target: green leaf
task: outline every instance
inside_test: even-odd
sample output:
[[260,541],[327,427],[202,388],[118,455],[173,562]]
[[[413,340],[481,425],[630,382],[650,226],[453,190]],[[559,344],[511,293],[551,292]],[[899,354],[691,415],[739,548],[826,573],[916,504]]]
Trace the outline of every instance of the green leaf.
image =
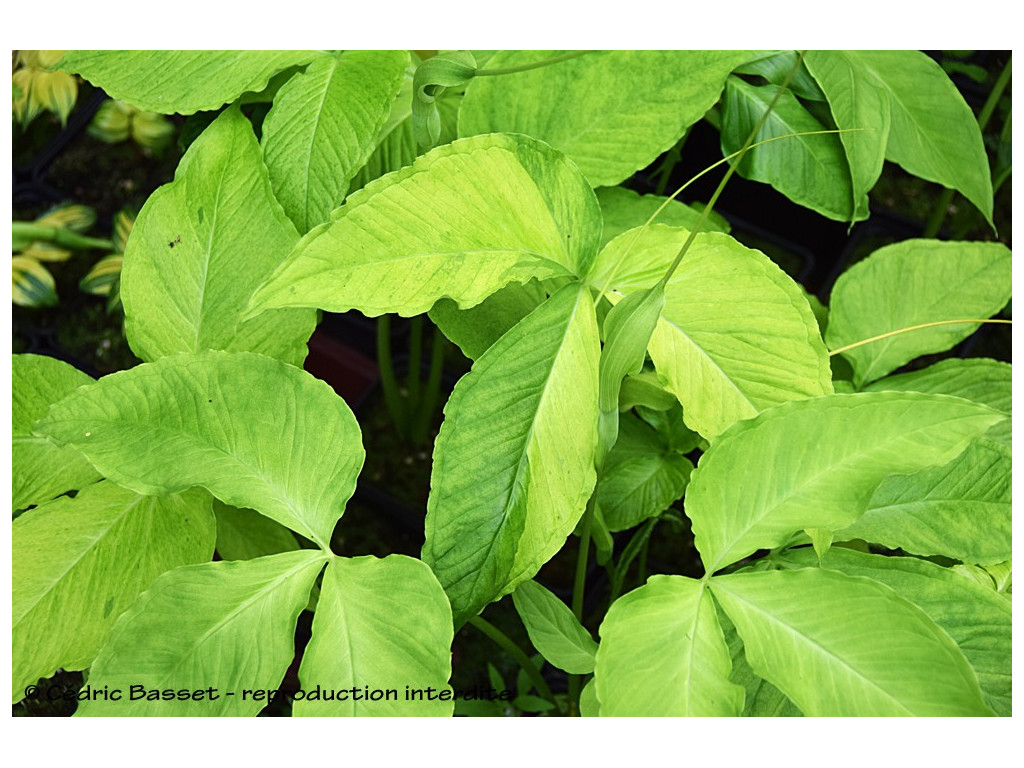
[[975,673],[955,643],[919,609],[877,582],[814,567],[795,571],[768,571],[713,577],[710,588],[743,639],[746,656],[753,670],[785,693],[807,716],[972,716],[992,714],[983,701]]
[[502,337],[475,362],[473,370],[459,381],[445,409],[445,418],[435,446],[422,559],[433,568],[452,603],[456,627],[530,577],[561,548],[583,512],[595,484],[594,459],[597,441],[599,340],[591,293],[578,284],[564,287]]
[[[863,200],[863,210],[854,211],[849,167],[839,138],[833,134],[788,137],[749,149],[737,171],[746,178],[767,183],[794,201],[832,219],[843,221],[854,221],[867,218],[867,200]],[[740,149],[779,91],[776,85],[753,86],[735,76],[727,79],[723,105],[721,139],[723,154],[732,154]],[[788,91],[784,91],[754,139],[758,142],[790,134],[820,131],[827,129]]]
[[745,691],[744,706],[742,716],[749,717],[801,717],[803,712],[776,687],[754,673],[746,659],[742,641],[735,627],[726,614],[720,612],[718,616],[730,653],[732,664],[732,671],[730,681],[743,687]]
[[596,678],[591,678],[583,688],[580,695],[579,708],[581,717],[596,717],[600,716],[600,703],[597,697],[597,693]]
[[894,475],[885,479],[872,496],[865,514],[851,526],[840,532],[836,537],[861,539],[919,555],[941,555],[969,563],[994,564],[1007,560],[1012,554],[1011,538],[1012,530],[1011,448],[986,440],[977,440],[947,465],[930,467],[909,475]]
[[213,554],[214,528],[209,495],[198,489],[169,497],[141,496],[106,481],[83,488],[75,498],[60,497],[18,517],[12,525],[13,571],[12,636],[14,701],[21,700],[25,686],[51,674],[58,668],[76,670],[88,667],[105,643],[118,617],[157,576],[177,566],[208,561]]
[[885,152],[889,137],[891,116],[890,97],[883,82],[865,65],[862,57],[856,53],[840,51],[808,51],[805,56],[805,66],[824,91],[836,127],[845,131],[838,136],[848,165],[851,182],[852,204],[860,218],[866,218],[868,211],[868,193],[880,177],[885,157]]
[[[989,318],[1001,309],[1011,297],[1011,252],[1004,244],[989,242],[946,242],[918,239],[883,247],[849,269],[837,281],[831,293],[830,321],[826,333],[826,342],[833,351],[884,334],[933,322]],[[852,348],[842,353],[850,362],[855,372],[854,383],[858,387],[883,376],[918,356],[948,349],[977,330],[979,322],[940,325],[908,331]]]
[[[460,113],[459,130],[461,137],[504,130],[535,136],[570,156],[595,187],[616,185],[650,163],[675,144],[689,126],[697,122],[719,98],[727,74],[751,55],[742,51],[591,51],[572,59],[522,72],[491,77],[476,77],[468,86]],[[559,51],[501,51],[487,63],[488,71],[526,65],[564,54]]]
[[113,253],[96,262],[85,276],[79,281],[79,289],[86,293],[102,296],[109,296],[111,292],[119,283],[123,260],[123,254]]
[[199,355],[177,355],[108,376],[54,405],[36,431],[79,448],[107,478],[141,493],[161,494],[201,485],[227,504],[255,509],[325,548],[351,494],[364,457],[358,424],[345,402],[326,384],[303,371],[269,358],[249,353],[210,352]]
[[1008,595],[1012,590],[1012,559],[1004,562],[987,566],[983,569],[991,578],[997,591]]
[[262,148],[275,195],[301,234],[328,220],[331,211],[342,203],[350,180],[376,147],[379,132],[388,116],[391,103],[397,95],[408,59],[405,51],[347,51],[318,58],[301,74],[296,75],[281,87],[263,124]]
[[[609,242],[622,233],[644,225],[650,216],[668,201],[652,223],[693,229],[702,216],[702,211],[666,197],[655,195],[641,195],[631,190],[617,186],[600,188],[595,191],[602,211],[603,225],[601,244],[602,249]],[[727,233],[731,230],[728,221],[713,211],[705,221],[702,231],[717,231]]]
[[287,528],[254,510],[234,507],[214,499],[213,510],[216,520],[216,550],[222,560],[248,560],[263,556],[296,550],[300,548],[293,534]]
[[627,376],[623,381],[620,389],[619,406],[619,411],[625,411],[638,406],[663,411],[679,406],[678,400],[670,393],[666,391],[654,370],[645,370],[634,376]]
[[[666,288],[666,307],[649,345],[649,353],[664,384],[683,405],[687,425],[711,441],[736,420],[748,419],[764,409],[790,400],[832,393],[828,356],[810,308],[799,287],[762,253],[746,248],[724,233],[699,234]],[[630,249],[634,236],[627,231],[603,249],[587,281],[598,287],[606,283],[625,294],[652,285],[665,273],[689,234],[686,230],[653,224]]]
[[652,287],[632,292],[616,303],[606,316],[603,326],[604,344],[599,368],[600,406],[602,411],[617,414],[621,382],[626,376],[639,374],[646,358],[646,349],[665,304],[664,286],[659,283]]
[[340,691],[344,689],[383,691],[383,697],[376,701],[337,697],[332,700],[296,700],[293,710],[296,716],[452,716],[454,705],[453,699],[439,700],[440,692],[450,692],[452,625],[450,607],[442,589],[428,567],[421,562],[400,554],[380,559],[372,557],[333,558],[325,573],[312,629],[312,638],[304,654],[299,676],[304,690]]
[[[921,370],[884,378],[864,387],[864,391],[912,391],[952,395],[982,403],[1011,417],[1012,411],[1012,366],[1008,363],[982,358],[952,358],[940,362]],[[1009,446],[1011,442],[1012,423],[1009,419],[993,426],[985,435],[986,439],[997,441]]]
[[754,59],[734,70],[736,74],[757,75],[780,87],[789,78],[788,88],[799,98],[811,101],[825,101],[825,96],[815,80],[810,74],[806,62],[807,57],[790,79],[790,75],[797,63],[798,52],[790,50],[770,52],[759,58]]
[[206,110],[215,110],[233,101],[246,91],[262,91],[273,75],[289,67],[305,65],[325,55],[314,51],[166,51],[68,51],[59,64],[60,69],[80,76],[102,89],[113,98],[127,102],[140,109],[165,114],[177,113],[187,115]]
[[408,316],[426,312],[440,298],[449,297],[462,308],[474,306],[509,282],[585,273],[596,253],[600,232],[600,211],[595,197],[577,168],[548,146],[524,136],[494,135],[461,140],[429,152],[411,166],[381,178],[349,197],[345,205],[333,213],[330,222],[310,232],[251,301],[253,313],[280,306],[316,306],[328,311],[346,311],[353,308],[372,316],[392,311]]
[[522,582],[512,594],[515,607],[526,628],[531,641],[536,648],[551,665],[571,674],[587,674],[594,670],[594,657],[598,646],[589,633],[579,622],[568,607],[558,597],[533,580]]
[[743,708],[743,689],[729,682],[731,666],[730,657],[714,605],[704,583],[681,576],[652,576],[646,585],[616,600],[601,625],[595,676],[601,716],[737,716]]
[[[294,637],[297,618],[306,604],[313,582],[327,559],[323,552],[302,550],[246,561],[218,562],[178,568],[159,577],[119,620],[110,639],[91,669],[89,682],[93,689],[120,689],[124,697],[118,701],[93,700],[82,703],[76,714],[82,716],[254,716],[268,703],[266,694],[261,701],[255,694],[277,690],[294,656]],[[172,691],[170,699],[147,699],[152,691]],[[133,686],[141,686],[142,699],[128,700]],[[188,692],[178,699],[179,691]]]
[[473,360],[477,359],[495,342],[543,302],[547,297],[547,292],[538,281],[532,280],[526,283],[510,283],[470,309],[460,310],[455,302],[449,299],[440,299],[429,312],[430,318],[441,330],[448,339],[458,345],[466,357]]
[[[886,557],[856,552],[848,549],[834,548],[824,560],[823,567],[840,571],[851,576],[863,576],[882,583],[922,610],[955,641],[976,672],[986,702],[999,716],[1011,715],[1012,690],[1011,647],[1011,602],[997,592],[962,578],[953,571],[923,560],[905,557]],[[785,555],[784,564],[797,567],[809,565],[814,558],[808,557],[806,551],[796,550]]]
[[784,404],[738,424],[715,441],[701,459],[687,487],[686,511],[692,522],[696,545],[709,574],[760,549],[769,549],[785,544],[794,533],[811,528],[843,529],[852,524],[866,508],[873,492],[885,477],[948,462],[1001,416],[984,406],[948,396],[913,393],[876,393],[828,396]]
[[235,107],[219,116],[190,147],[178,167],[175,181],[158,189],[145,204],[135,224],[125,252],[121,286],[128,338],[134,352],[148,362],[176,352],[198,352],[208,349],[260,352],[300,366],[306,354],[306,341],[316,325],[315,313],[309,310],[288,310],[245,321],[240,316],[253,292],[283,260],[297,240],[295,229],[275,200],[251,126]]
[[[897,163],[912,174],[959,191],[973,203],[991,224],[993,203],[990,171],[981,132],[973,112],[940,66],[921,51],[829,51],[808,53],[807,65],[826,93],[839,128],[852,127],[875,129],[861,132],[860,145],[850,161],[863,166],[858,173],[867,181],[877,177],[879,147],[884,148],[885,158]],[[878,105],[879,97],[887,99],[890,116],[886,130],[885,110]]]
[[93,379],[64,362],[49,357],[29,354],[12,355],[11,383],[12,397],[12,452],[11,457],[12,507],[14,511],[47,501],[67,491],[80,489],[100,479],[99,472],[73,447],[60,447],[45,438],[32,434],[34,423],[46,414],[50,405],[59,401],[79,387],[91,383]]
[[14,304],[26,307],[49,307],[56,306],[59,300],[56,291],[56,285],[52,275],[47,268],[33,258],[14,256],[12,260],[12,300]]
[[659,514],[682,496],[693,468],[691,461],[670,448],[665,435],[660,434],[638,417],[626,413],[621,415],[618,439],[600,470],[596,493],[596,497],[608,528],[613,532],[631,528],[648,518]]

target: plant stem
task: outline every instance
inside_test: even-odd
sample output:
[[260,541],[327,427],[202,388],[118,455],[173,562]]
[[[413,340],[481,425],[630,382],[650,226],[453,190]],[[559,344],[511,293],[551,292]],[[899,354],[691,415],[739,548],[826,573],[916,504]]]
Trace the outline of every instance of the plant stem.
[[668,152],[658,172],[658,179],[656,183],[655,192],[656,195],[663,195],[666,188],[672,172],[681,158],[681,149],[689,135],[692,126],[686,130],[681,138]]
[[671,278],[682,259],[703,227],[714,206],[729,180],[742,162],[746,153],[750,149],[772,111],[803,62],[803,52],[800,52],[796,62],[775,94],[772,100],[748,136],[744,144],[739,151],[739,156],[735,164],[731,164],[704,209],[696,225],[690,232],[687,239],[660,282],[664,287]]
[[67,229],[51,225],[14,221],[12,225],[12,236],[16,239],[33,242],[38,241],[50,243],[74,250],[86,250],[90,249],[105,250],[113,250],[113,244],[111,240],[88,237]]
[[830,351],[828,355],[833,356],[861,346],[904,333],[936,326],[967,323],[974,324],[1012,324],[1012,320],[998,319],[978,319],[962,319],[935,321],[899,329],[858,341]]
[[[586,576],[591,536],[591,529],[594,512],[595,497],[592,495],[589,499],[584,513],[576,565],[572,602],[572,612],[576,619],[582,624]],[[569,703],[572,715],[577,715],[579,710],[579,698],[582,687],[582,675],[569,675]]]
[[645,521],[641,528],[633,535],[611,573],[611,584],[609,600],[609,607],[621,593],[629,569],[636,558],[644,548],[650,537],[654,528],[659,521],[659,517],[652,517]]
[[386,406],[401,438],[407,439],[407,434],[405,412],[405,405],[399,393],[392,360],[390,340],[390,316],[385,314],[378,317],[377,328],[377,348],[378,364]]
[[413,440],[418,445],[426,444],[440,390],[441,378],[443,366],[445,339],[440,330],[435,326],[431,349],[431,362],[426,385],[418,413],[413,415]]
[[468,623],[491,639],[517,661],[517,662],[530,678],[540,695],[547,700],[558,706],[558,702],[547,683],[528,655],[501,630],[480,616],[475,616],[469,619]]
[[410,324],[410,355],[407,376],[407,401],[409,406],[406,414],[410,422],[420,405],[420,382],[422,362],[423,322],[422,314],[412,317]]
[[492,69],[476,70],[473,77],[494,76],[513,74],[531,70],[555,64],[576,58],[585,54],[595,52],[590,50],[585,50],[581,51],[575,51],[528,64],[510,67]]

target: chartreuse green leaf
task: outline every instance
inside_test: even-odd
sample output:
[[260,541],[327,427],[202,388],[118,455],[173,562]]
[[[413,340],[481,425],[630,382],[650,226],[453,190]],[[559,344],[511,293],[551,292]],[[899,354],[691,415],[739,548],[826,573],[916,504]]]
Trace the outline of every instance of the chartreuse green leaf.
[[600,468],[617,439],[619,430],[619,395],[623,378],[640,373],[646,358],[646,350],[665,304],[665,285],[659,281],[653,287],[638,290],[617,301],[605,317],[603,325],[604,345],[602,349],[599,368],[599,445],[596,465]]
[[216,520],[216,550],[222,560],[248,560],[267,555],[300,549],[299,544],[290,530],[279,523],[251,509],[242,509],[225,504],[214,498],[213,509]]
[[175,181],[158,189],[146,202],[136,222],[126,248],[121,281],[127,336],[134,352],[148,362],[176,352],[198,352],[208,349],[260,352],[300,366],[306,354],[306,341],[316,325],[315,313],[310,310],[287,310],[244,321],[240,317],[253,292],[288,254],[299,237],[274,197],[251,126],[236,107],[220,115],[191,146],[178,166]]
[[93,379],[66,363],[49,357],[29,354],[12,355],[11,383],[12,397],[12,452],[11,457],[12,509],[16,511],[51,499],[66,491],[81,489],[99,479],[100,474],[74,447],[62,447],[32,432],[34,423],[45,415],[50,405],[62,399],[79,387],[91,383]]
[[601,625],[595,676],[601,716],[727,716],[740,714],[743,707],[744,690],[729,681],[731,661],[713,601],[704,583],[686,577],[657,575],[650,578],[647,584],[615,600]]
[[[82,716],[254,716],[267,705],[270,692],[277,691],[294,656],[294,639],[297,617],[306,605],[312,585],[328,557],[322,551],[302,550],[245,561],[225,561],[182,567],[163,574],[119,619],[108,642],[91,668],[89,682],[92,689],[122,690],[123,696],[118,702],[100,699],[83,702],[75,714]],[[140,698],[129,700],[133,689]]]
[[[833,548],[823,560],[823,567],[840,571],[848,575],[868,577],[884,584],[922,610],[956,642],[976,673],[985,701],[999,716],[1011,715],[1012,690],[1011,647],[1011,603],[1003,595],[962,577],[953,571],[920,559],[901,557],[885,557],[857,552],[847,549]],[[812,564],[817,558],[802,550],[796,550],[785,554],[784,562],[798,567]]]
[[176,355],[105,377],[56,404],[37,427],[37,432],[77,447],[108,478],[139,493],[161,494],[201,485],[227,504],[255,509],[325,548],[351,494],[364,457],[358,424],[347,405],[329,386],[298,368],[252,353],[209,352],[197,355]]
[[780,86],[788,80],[788,88],[801,99],[812,101],[825,101],[825,97],[817,83],[807,70],[805,54],[804,60],[794,72],[794,67],[797,67],[799,52],[791,50],[769,51],[733,70],[735,74],[757,75],[764,78],[769,82]]
[[[666,306],[647,348],[662,380],[683,405],[687,425],[711,441],[736,420],[748,419],[764,409],[786,401],[832,393],[828,356],[810,308],[799,287],[762,253],[744,247],[726,234],[699,234],[666,288]],[[623,233],[603,249],[588,280],[594,286],[608,285],[626,294],[655,284],[664,274],[689,235],[686,230],[653,224],[636,240],[634,231]]]
[[186,115],[205,110],[215,110],[233,101],[245,92],[262,90],[273,75],[289,67],[302,66],[326,55],[315,51],[68,51],[58,66],[64,70],[80,76],[102,89],[113,98],[127,102],[141,109],[166,114],[176,113]]
[[[703,211],[660,195],[642,195],[621,186],[599,188],[595,191],[602,210],[603,224],[601,243],[602,247],[622,233],[644,225],[652,214],[668,201],[653,223],[692,229],[700,219]],[[703,226],[703,231],[730,232],[730,226],[727,220],[712,211]]]
[[749,717],[800,717],[803,712],[777,688],[766,680],[754,673],[746,659],[742,641],[735,627],[726,614],[719,612],[718,616],[730,653],[732,665],[730,681],[745,688],[745,695],[742,716]]
[[347,51],[314,59],[303,74],[297,74],[281,87],[263,124],[262,147],[275,195],[301,234],[328,220],[331,211],[342,203],[350,180],[376,147],[379,132],[388,116],[391,104],[398,92],[409,59],[406,51]]
[[[794,136],[749,149],[737,171],[746,178],[768,183],[794,201],[832,219],[843,221],[854,221],[867,218],[867,200],[863,199],[863,208],[854,211],[849,167],[838,136],[831,134]],[[779,92],[777,85],[753,86],[736,77],[729,77],[726,83],[722,114],[721,138],[723,154],[731,154],[739,150]],[[784,90],[755,139],[759,142],[778,137],[827,129],[789,92]]]
[[[887,51],[814,51],[807,54],[806,65],[827,96],[833,116],[839,128],[864,128],[846,149],[855,177],[862,178],[865,191],[877,180],[881,167],[879,152],[914,175],[959,191],[975,205],[991,223],[993,200],[987,156],[977,120],[959,92],[939,65],[919,50]],[[882,104],[881,99],[888,101],[888,111]]]
[[744,643],[746,657],[754,672],[776,686],[808,716],[972,716],[993,714],[983,699],[976,674],[956,644],[922,611],[886,587],[874,581],[819,568],[790,571],[766,571],[713,577],[710,583],[713,594],[736,627]]
[[885,479],[874,493],[863,516],[836,536],[847,539],[857,538],[920,555],[941,555],[966,562],[987,565],[1005,561],[1012,556],[1011,536],[1012,530],[1011,448],[988,440],[979,440],[970,444],[965,451],[948,464],[924,469],[910,475],[893,475]]
[[665,411],[679,406],[678,400],[664,388],[655,371],[650,369],[645,369],[636,375],[628,376],[623,380],[619,395],[619,410],[624,411],[639,406],[661,411]]
[[619,531],[631,528],[648,518],[659,514],[682,496],[693,468],[692,462],[669,447],[667,436],[657,431],[639,418],[624,412],[620,417],[618,439],[601,468],[599,474],[596,497],[609,531]]
[[596,678],[591,678],[583,688],[580,695],[579,709],[581,717],[596,717],[600,716],[600,703],[597,697],[596,686]]
[[369,692],[369,700],[338,697],[296,700],[293,709],[295,716],[452,716],[455,701],[439,697],[450,690],[447,683],[451,673],[452,614],[448,601],[435,576],[423,562],[404,556],[393,555],[385,557],[332,558],[325,573],[312,629],[312,638],[306,649],[299,672],[303,691],[356,689],[360,693]]
[[197,488],[171,496],[142,496],[105,481],[81,489],[75,498],[60,497],[18,517],[13,524],[13,571],[12,634],[14,702],[22,698],[25,685],[51,675],[58,668],[77,670],[88,667],[104,645],[119,615],[162,573],[178,566],[208,561],[212,555],[215,534],[209,494]]
[[[923,369],[878,380],[865,387],[863,391],[914,391],[953,395],[981,403],[1010,416],[1012,412],[1012,366],[1008,363],[982,358],[953,358],[945,360]],[[1011,442],[1012,425],[1009,419],[993,426],[985,435],[986,439],[997,441],[1009,446]]]
[[[463,136],[501,131],[515,132],[537,137],[570,156],[594,186],[614,186],[649,164],[670,147],[718,101],[728,72],[752,56],[744,51],[593,51],[564,61],[518,73],[474,78],[467,88],[459,119],[459,133]],[[564,54],[558,51],[501,51],[488,61],[485,70],[498,70],[530,64]]]
[[451,600],[456,627],[530,577],[561,548],[582,514],[595,484],[594,459],[597,445],[599,341],[593,302],[589,291],[577,283],[561,289],[489,348],[456,386],[445,408],[445,420],[436,441],[422,557],[433,569]]
[[978,329],[979,322],[934,325],[888,336],[859,346],[851,345],[893,332],[933,323],[956,320],[984,320],[1001,310],[1011,297],[1011,252],[1004,244],[989,242],[946,242],[918,239],[883,247],[845,272],[837,281],[831,294],[829,323],[825,338],[831,350],[842,352],[854,369],[854,384],[858,386],[876,380],[916,357],[948,349]]
[[571,674],[587,674],[594,670],[594,657],[598,646],[589,633],[579,622],[566,604],[536,581],[523,581],[512,594],[515,607],[526,628],[532,643],[548,662],[560,669]]
[[458,345],[465,356],[475,361],[496,341],[543,302],[548,294],[538,281],[532,280],[526,283],[510,283],[487,298],[481,303],[469,309],[460,310],[455,302],[449,299],[440,299],[429,312],[430,318],[441,330],[448,339]]
[[762,548],[771,549],[786,543],[793,534],[808,528],[838,530],[849,526],[864,512],[877,486],[890,474],[907,473],[949,461],[1002,416],[989,408],[959,398],[915,393],[875,393],[827,396],[784,404],[736,425],[717,439],[702,457],[687,487],[686,511],[691,520],[697,549],[709,574]]
[[826,95],[836,127],[844,131],[838,136],[848,165],[851,182],[851,204],[856,211],[858,219],[865,218],[868,212],[868,192],[873,188],[881,173],[889,137],[891,116],[890,97],[883,82],[867,67],[863,66],[863,57],[854,52],[836,51],[810,51],[805,54],[804,64]]
[[982,569],[991,579],[996,590],[1001,593],[1011,594],[1012,589],[1012,558],[1004,562],[987,566]]
[[254,313],[280,306],[315,306],[332,312],[355,308],[371,316],[392,312],[407,316],[424,313],[440,298],[449,297],[463,308],[474,306],[509,282],[586,273],[596,253],[600,232],[600,212],[595,196],[578,170],[559,153],[532,138],[498,134],[461,140],[431,151],[406,168],[377,180],[350,197],[344,206],[334,212],[330,222],[310,232],[251,301]]

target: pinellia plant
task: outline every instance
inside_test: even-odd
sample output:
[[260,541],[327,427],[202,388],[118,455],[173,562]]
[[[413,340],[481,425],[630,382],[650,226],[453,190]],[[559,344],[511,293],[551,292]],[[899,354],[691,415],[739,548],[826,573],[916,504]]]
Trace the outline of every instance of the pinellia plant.
[[[14,358],[14,510],[14,582],[14,701],[52,690],[36,682],[59,668],[89,670],[78,715],[255,715],[274,697],[293,658],[297,616],[313,610],[312,638],[302,653],[294,715],[451,715],[461,695],[450,687],[452,637],[469,622],[508,647],[510,640],[478,614],[509,594],[538,653],[570,676],[568,691],[553,693],[526,651],[511,649],[554,712],[589,715],[1010,715],[1010,365],[989,359],[952,359],[894,375],[907,362],[949,349],[1003,309],[1010,297],[1010,251],[1000,243],[911,240],[881,248],[842,275],[824,308],[763,254],[739,244],[712,213],[617,186],[668,149],[716,103],[729,170],[769,183],[793,200],[840,221],[863,220],[884,160],[959,192],[992,221],[991,181],[978,123],[944,73],[918,52],[461,52],[420,60],[404,52],[71,52],[60,65],[137,108],[164,113],[218,112],[182,159],[174,181],[150,196],[125,248],[121,286],[128,340],[143,365],[93,381],[57,361],[24,354]],[[339,555],[331,545],[364,460],[359,424],[331,388],[300,369],[319,310],[430,317],[475,363],[449,397],[434,451],[422,557]],[[624,574],[661,512],[682,499],[705,576],[659,575],[620,596]],[[575,533],[580,555],[571,607],[533,579]],[[611,575],[612,601],[593,635],[581,620],[590,545]],[[241,103],[270,103],[257,135]],[[618,554],[612,532],[636,533]]]

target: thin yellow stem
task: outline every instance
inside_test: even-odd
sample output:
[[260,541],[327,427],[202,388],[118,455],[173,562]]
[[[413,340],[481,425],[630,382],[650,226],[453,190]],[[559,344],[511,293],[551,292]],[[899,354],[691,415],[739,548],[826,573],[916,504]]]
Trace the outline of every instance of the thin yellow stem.
[[957,319],[951,320],[935,321],[899,329],[849,344],[829,352],[830,357],[852,349],[907,332],[943,325],[973,323],[980,324],[1012,324],[1012,320],[994,319]]

